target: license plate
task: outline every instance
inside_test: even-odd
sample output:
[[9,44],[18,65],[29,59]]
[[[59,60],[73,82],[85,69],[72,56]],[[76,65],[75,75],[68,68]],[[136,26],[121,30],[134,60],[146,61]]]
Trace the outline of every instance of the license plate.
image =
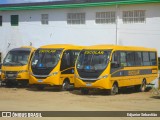
[[86,86],[92,86],[91,83],[86,83]]
[[13,77],[15,75],[13,74],[8,74],[8,77]]
[[43,82],[43,80],[38,80],[38,82]]

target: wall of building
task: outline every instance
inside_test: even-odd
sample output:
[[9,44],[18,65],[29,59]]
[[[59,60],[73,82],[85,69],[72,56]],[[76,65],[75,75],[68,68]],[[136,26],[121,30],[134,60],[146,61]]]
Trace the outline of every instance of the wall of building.
[[[131,45],[149,47],[157,48],[159,52],[159,57],[160,55],[160,11],[160,4],[138,4],[134,5],[122,5],[117,7],[115,6],[96,7],[84,8],[60,9],[38,10],[16,11],[0,11],[0,13],[3,17],[3,24],[0,28],[1,37],[0,38],[1,43],[0,48],[0,52],[2,52],[3,59],[7,51],[14,47],[18,47],[22,45],[31,45],[37,47],[48,44],[66,43],[67,44],[89,45],[100,44],[116,44],[116,40],[119,45]],[[122,20],[122,12],[129,10],[146,10],[146,23],[138,23],[124,24]],[[118,20],[117,27],[116,24],[95,24],[95,12],[106,12],[108,11],[117,11],[117,16]],[[86,13],[86,24],[78,25],[71,25],[67,24],[67,13],[75,13],[84,12]],[[19,26],[11,26],[10,21],[10,15],[19,15]],[[49,14],[49,25],[41,25],[41,14]],[[117,29],[117,35],[116,32],[116,27]]]
[[[159,58],[160,56],[160,46],[159,48],[160,40],[159,42],[160,36],[160,4],[147,4],[145,5],[135,5],[125,6],[121,7],[120,11],[121,15],[120,13],[119,28],[119,44],[124,45],[134,45],[139,46],[150,47],[157,48],[159,52]],[[132,9],[141,10],[146,10],[146,21],[145,23],[129,24],[123,24],[122,19],[122,11],[130,10],[134,10]]]

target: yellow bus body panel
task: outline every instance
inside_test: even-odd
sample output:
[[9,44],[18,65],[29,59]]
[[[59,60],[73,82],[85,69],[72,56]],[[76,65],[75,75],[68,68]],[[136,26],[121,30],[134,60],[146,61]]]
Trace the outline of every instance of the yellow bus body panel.
[[[74,74],[61,74],[62,71],[60,71],[61,61],[62,60],[59,60],[58,64],[56,66],[50,73],[51,74],[55,72],[58,72],[58,74],[54,76],[50,76],[45,78],[46,79],[42,79],[36,78],[33,74],[33,73],[31,69],[31,66],[29,66],[30,77],[29,82],[30,85],[48,85],[52,86],[56,85],[54,86],[58,85],[61,86],[66,78],[69,79],[70,83],[73,84],[74,84]],[[68,44],[54,44],[52,45],[53,44],[49,45],[42,46],[39,48],[54,49],[63,49],[63,51],[62,51],[60,59],[62,58],[63,52],[66,50],[82,50],[83,47],[81,46],[72,45]],[[42,82],[39,82],[39,80],[42,80]]]
[[19,48],[30,48],[31,50],[28,60],[28,63],[26,65],[22,66],[6,66],[2,65],[2,69],[0,70],[2,70],[1,77],[2,81],[5,81],[6,80],[5,76],[5,72],[10,71],[17,72],[17,75],[16,80],[21,81],[25,80],[29,80],[29,73],[28,66],[29,68],[28,64],[29,65],[32,54],[34,52],[35,48],[30,46],[23,46]]
[[[141,85],[144,78],[145,79],[146,79],[147,84],[151,83],[151,82],[157,78],[158,78],[158,66],[150,66],[132,67],[125,67],[119,70],[119,71],[123,71],[124,70],[128,71],[130,75],[128,76],[124,76],[112,77],[112,74],[110,72],[110,62],[107,67],[102,73],[99,77],[99,78],[105,75],[106,74],[108,75],[107,78],[103,78],[99,79],[94,82],[85,82],[80,78],[77,70],[75,66],[75,74],[74,78],[75,82],[75,87],[78,88],[88,88],[88,89],[92,88],[107,89],[111,89],[114,82],[118,82],[118,87],[124,87],[137,85]],[[113,50],[110,56],[113,56],[112,55],[113,52],[118,50],[130,51],[150,51],[157,52],[156,49],[152,48],[148,48],[132,46],[126,46],[108,45],[96,45],[94,46],[90,46],[85,48],[85,50]],[[149,70],[147,69],[152,70],[152,73],[150,74],[139,75],[139,70]],[[158,57],[157,59],[157,65],[158,63]],[[110,57],[110,61],[111,61],[111,57]]]
[[[16,72],[20,71],[24,71],[25,72],[18,73],[16,79],[16,80],[20,80],[29,79],[28,65],[24,65],[26,66],[12,66],[14,67],[10,66],[2,66],[2,70],[6,72],[9,71],[16,71]],[[1,78],[4,82],[5,79],[5,75],[2,71]]]

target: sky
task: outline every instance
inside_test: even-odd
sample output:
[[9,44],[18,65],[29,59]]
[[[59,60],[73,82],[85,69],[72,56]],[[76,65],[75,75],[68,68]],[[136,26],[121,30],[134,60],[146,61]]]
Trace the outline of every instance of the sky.
[[0,4],[10,4],[19,3],[23,3],[36,2],[42,2],[55,1],[63,1],[61,0],[0,0]]

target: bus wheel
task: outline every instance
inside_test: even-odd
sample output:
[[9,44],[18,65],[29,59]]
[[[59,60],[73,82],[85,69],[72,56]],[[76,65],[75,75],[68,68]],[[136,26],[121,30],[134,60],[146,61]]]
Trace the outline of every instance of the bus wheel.
[[70,84],[69,80],[64,80],[63,84],[62,85],[62,90],[65,91],[69,90],[70,88]]
[[110,93],[108,94],[112,95],[116,95],[118,92],[118,84],[116,83],[115,82],[110,90]]
[[87,95],[89,93],[89,89],[82,88],[81,90],[81,94]]
[[146,90],[146,81],[144,80],[143,79],[140,89],[141,92],[145,92]]
[[44,86],[40,85],[36,87],[38,88],[36,89],[40,90],[44,90]]

